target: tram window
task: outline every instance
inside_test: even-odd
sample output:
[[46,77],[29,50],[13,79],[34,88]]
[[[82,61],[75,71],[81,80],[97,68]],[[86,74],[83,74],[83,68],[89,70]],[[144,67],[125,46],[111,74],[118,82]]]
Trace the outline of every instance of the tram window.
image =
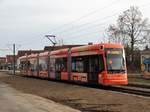
[[104,64],[103,55],[99,55],[99,67],[100,71],[99,69],[100,72],[104,71]]
[[21,62],[19,65],[19,69],[21,69],[22,71],[23,67],[22,63]]
[[34,71],[38,69],[37,65],[38,67],[37,63],[37,59],[31,59],[30,62],[30,68],[33,72]]
[[50,57],[50,71],[55,71],[55,58]]
[[56,63],[55,68],[56,66],[56,71],[61,71],[65,72],[67,69],[67,59],[65,58],[58,58],[60,59],[56,59]]
[[24,69],[28,69],[27,61],[25,61],[24,64]]
[[24,70],[25,68],[25,62],[23,61],[21,61],[19,66],[21,70]]
[[84,57],[84,72],[89,72],[89,65],[88,67],[89,63],[89,56],[85,56],[87,57]]
[[27,61],[26,65],[27,63],[26,67],[27,65],[27,69],[29,69],[31,65],[30,61]]
[[150,64],[148,64],[148,72],[150,72]]
[[56,61],[55,65],[56,71],[60,71],[60,59],[56,59]]
[[88,70],[88,65],[87,67],[88,63],[88,57],[75,57],[73,58],[72,59],[72,72],[87,72]]
[[82,65],[81,62],[81,58],[79,58],[73,57],[72,60],[72,72],[80,72],[80,66]]
[[83,61],[76,61],[76,71],[79,72],[84,72],[84,66]]
[[64,57],[61,61],[61,71],[66,72],[67,70],[67,59],[65,58]]
[[42,71],[46,71],[47,69],[48,59],[46,58],[39,58],[39,70]]
[[75,72],[76,70],[76,64],[74,60],[72,62],[72,72]]

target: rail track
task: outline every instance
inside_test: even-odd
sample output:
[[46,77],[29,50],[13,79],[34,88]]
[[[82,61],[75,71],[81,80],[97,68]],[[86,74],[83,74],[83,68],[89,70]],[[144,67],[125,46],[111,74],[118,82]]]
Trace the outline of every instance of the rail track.
[[[150,97],[150,86],[148,85],[133,84],[129,84],[128,86],[102,86],[98,85],[84,84],[72,82],[60,81],[53,80],[47,79],[45,80],[55,81],[53,82],[63,83],[77,85],[84,87],[88,87],[92,88],[105,90],[117,92],[130,94],[142,96],[146,97]],[[38,79],[42,79],[43,80],[42,78],[30,77],[31,78],[36,78],[38,81]],[[19,76],[18,74],[17,76]]]
[[[102,86],[94,84],[87,84],[72,82],[62,81],[47,79],[46,80],[57,82],[60,83],[64,83],[69,84],[76,85],[84,87],[99,89],[111,91],[117,92],[130,94],[135,95],[143,96],[146,97],[150,97],[150,88],[147,84],[146,86],[144,85],[135,85],[137,84],[133,85],[130,85],[130,84],[127,86]],[[42,79],[43,80],[42,78],[32,77],[29,78],[36,78],[38,81],[38,79]]]
[[93,88],[98,89],[106,90],[111,91],[117,92],[130,94],[135,95],[147,97],[150,97],[150,86],[146,85],[138,85],[134,84],[134,85],[129,84],[128,86],[102,86],[98,85],[84,84],[79,84],[72,82],[74,83],[70,82],[66,82],[70,84],[75,84],[80,86]]
[[127,85],[130,87],[137,87],[141,88],[150,89],[150,85],[142,84],[135,83],[131,83]]
[[[130,94],[135,95],[147,97],[150,97],[150,88],[147,84],[146,86],[144,85],[135,85],[137,84],[133,85],[130,85],[130,84],[127,86],[106,86],[94,85],[88,84],[84,85],[86,84],[82,84],[72,83],[71,81],[71,84],[76,84],[80,86],[93,88],[98,89],[106,90],[111,91],[117,92]],[[70,84],[70,82],[68,83]]]
[[109,87],[105,89],[104,87],[105,90],[109,90],[118,92],[130,94],[142,96],[146,97],[150,97],[150,89],[149,89],[138,87],[124,86],[111,86],[113,87]]

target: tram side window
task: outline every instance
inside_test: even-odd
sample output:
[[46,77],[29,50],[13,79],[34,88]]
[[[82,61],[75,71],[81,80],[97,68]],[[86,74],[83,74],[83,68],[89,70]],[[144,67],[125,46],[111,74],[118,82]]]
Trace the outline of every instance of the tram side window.
[[56,71],[60,72],[61,71],[66,72],[67,70],[67,59],[65,58],[59,58],[57,59],[56,60]]
[[42,71],[46,71],[47,70],[47,66],[48,62],[47,64],[48,60],[47,58],[39,58],[39,70]]
[[30,60],[29,62],[28,60],[26,64],[27,68],[28,70],[31,66]]
[[61,67],[63,68],[61,68],[63,72],[66,72],[67,70],[67,58],[63,58],[62,61],[62,66]]
[[150,72],[150,64],[148,64],[148,72]]
[[74,58],[72,60],[72,72],[75,72],[76,70],[76,62]]
[[86,57],[75,57],[73,58],[72,59],[72,71],[75,72],[87,72],[88,70],[88,66],[87,68],[88,62],[88,58]]
[[21,61],[19,67],[21,70],[25,70],[29,68],[28,67],[27,61]]
[[31,61],[30,59],[30,67],[31,71],[36,71],[38,69],[37,60],[36,59],[32,59]]
[[34,65],[31,61],[30,63],[30,70],[33,71],[34,69]]
[[104,71],[104,62],[103,55],[99,55],[99,70],[100,72]]
[[22,71],[23,69],[23,63],[21,61],[19,66]]
[[76,71],[79,72],[84,72],[84,64],[82,60],[77,60],[76,63]]
[[21,62],[20,63],[20,69],[23,70],[25,69],[25,62],[23,61]]
[[50,71],[55,71],[55,58],[50,57]]

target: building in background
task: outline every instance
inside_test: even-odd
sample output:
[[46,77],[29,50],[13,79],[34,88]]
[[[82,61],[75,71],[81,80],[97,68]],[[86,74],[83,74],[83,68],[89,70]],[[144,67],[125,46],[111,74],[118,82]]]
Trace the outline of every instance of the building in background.
[[34,54],[44,52],[44,50],[18,50],[17,56],[20,57],[26,55]]
[[[6,55],[6,65],[8,70],[12,70],[13,69],[14,59],[14,55]],[[15,55],[15,66],[17,66],[17,61],[18,57],[19,56]]]
[[0,67],[1,71],[2,69],[6,69],[6,57],[0,57]]

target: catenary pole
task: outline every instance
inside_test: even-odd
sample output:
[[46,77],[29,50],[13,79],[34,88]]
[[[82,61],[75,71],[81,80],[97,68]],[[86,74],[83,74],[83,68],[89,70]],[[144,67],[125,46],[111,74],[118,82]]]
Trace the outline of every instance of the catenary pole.
[[15,76],[15,44],[13,44],[13,73]]

